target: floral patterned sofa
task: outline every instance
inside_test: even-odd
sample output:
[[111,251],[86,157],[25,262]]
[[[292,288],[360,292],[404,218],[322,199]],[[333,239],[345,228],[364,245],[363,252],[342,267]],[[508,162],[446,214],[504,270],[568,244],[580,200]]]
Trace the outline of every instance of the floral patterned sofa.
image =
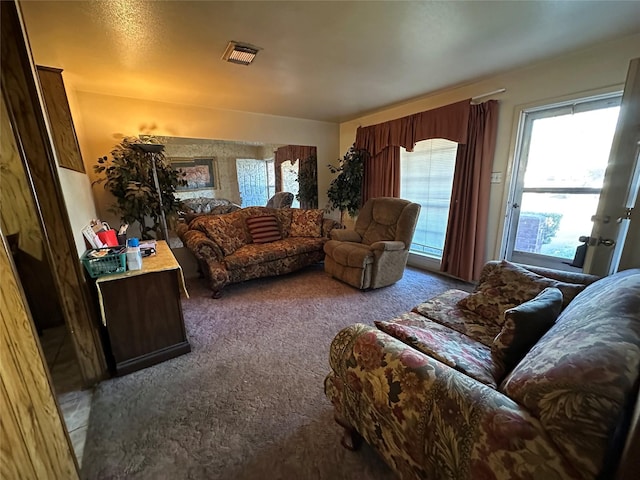
[[489,262],[484,268],[475,292],[451,290],[390,321],[376,321],[377,328],[358,323],[339,332],[330,348],[331,373],[325,379],[325,391],[335,408],[335,420],[346,429],[342,444],[353,449],[363,437],[402,478],[442,479],[509,479],[612,478],[627,436],[637,443],[637,434],[628,434],[632,409],[637,408],[640,367],[640,269],[628,270],[599,280],[595,277],[516,265],[505,262]]
[[227,214],[198,216],[189,223],[178,227],[177,232],[186,247],[193,252],[199,262],[201,270],[208,278],[214,297],[218,297],[222,289],[229,284],[262,277],[285,274],[324,260],[323,247],[329,236],[331,230],[341,225],[337,222],[323,217],[323,210],[311,210],[284,208],[278,209],[257,206],[244,208]]
[[196,198],[189,198],[181,200],[181,206],[178,215],[179,220],[188,224],[194,219],[199,216],[207,214],[226,214],[240,209],[240,206],[226,199],[203,197],[198,197]]

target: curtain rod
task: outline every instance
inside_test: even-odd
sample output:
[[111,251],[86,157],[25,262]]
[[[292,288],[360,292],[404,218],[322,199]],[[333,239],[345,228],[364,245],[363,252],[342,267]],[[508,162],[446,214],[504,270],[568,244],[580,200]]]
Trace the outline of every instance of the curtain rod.
[[494,95],[494,94],[498,94],[506,92],[506,88],[501,88],[487,93],[475,96],[471,98],[471,101],[476,101],[479,99]]

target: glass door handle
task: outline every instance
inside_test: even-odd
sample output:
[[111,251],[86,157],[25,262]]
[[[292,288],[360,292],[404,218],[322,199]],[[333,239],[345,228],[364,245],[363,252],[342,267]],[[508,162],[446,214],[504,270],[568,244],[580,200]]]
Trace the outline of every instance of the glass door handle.
[[579,241],[584,243],[590,246],[596,246],[603,245],[608,247],[616,245],[616,241],[612,239],[605,239],[601,237],[596,238],[587,236],[580,236]]
[[604,239],[601,237],[599,237],[598,241],[598,245],[603,245],[609,247],[613,246],[616,244],[615,240],[611,239]]

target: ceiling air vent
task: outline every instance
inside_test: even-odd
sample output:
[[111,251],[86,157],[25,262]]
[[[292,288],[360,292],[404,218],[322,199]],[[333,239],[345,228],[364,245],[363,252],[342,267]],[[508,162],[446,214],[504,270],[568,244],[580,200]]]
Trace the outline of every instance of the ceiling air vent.
[[228,62],[244,65],[250,65],[256,56],[260,48],[245,43],[241,43],[233,41],[230,41],[222,57],[222,59]]

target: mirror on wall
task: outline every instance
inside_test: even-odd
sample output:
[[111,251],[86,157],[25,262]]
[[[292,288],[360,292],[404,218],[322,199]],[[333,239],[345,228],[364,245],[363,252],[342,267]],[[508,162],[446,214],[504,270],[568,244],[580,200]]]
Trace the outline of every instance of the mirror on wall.
[[187,184],[179,188],[177,196],[184,200],[202,197],[208,198],[225,199],[244,207],[258,205],[264,206],[270,197],[281,191],[288,191],[294,194],[294,202],[292,206],[298,208],[318,208],[317,169],[317,150],[315,146],[292,145],[163,136],[155,136],[154,140],[165,145],[165,155],[175,167],[184,172]]

